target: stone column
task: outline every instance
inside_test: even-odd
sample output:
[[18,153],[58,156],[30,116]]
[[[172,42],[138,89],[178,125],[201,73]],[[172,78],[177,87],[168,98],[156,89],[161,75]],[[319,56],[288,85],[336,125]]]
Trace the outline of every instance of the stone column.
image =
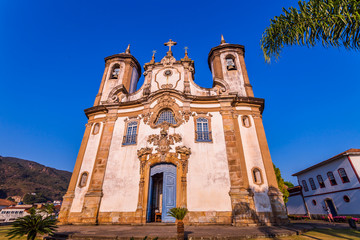
[[283,194],[279,191],[275,173],[272,162],[269,149],[267,142],[263,124],[262,121],[261,115],[259,112],[253,115],[257,136],[259,143],[261,154],[263,161],[267,180],[269,188],[268,193],[271,205],[275,223],[280,224],[288,223],[288,220],[283,199]]
[[67,193],[64,195],[60,213],[59,216],[59,223],[62,224],[67,224],[68,222],[68,217],[73,200],[77,181],[79,176],[80,170],[82,165],[83,159],[89,138],[91,132],[91,128],[93,124],[94,123],[90,122],[85,125],[86,127],[77,158],[72,175],[68,188]]
[[89,224],[97,224],[98,220],[98,216],[100,205],[101,199],[103,194],[102,189],[109,152],[112,139],[115,122],[117,118],[117,109],[110,109],[106,117],[101,138],[100,141],[96,158],[92,173],[89,187],[87,192],[85,196],[84,203],[82,211],[82,222]]
[[220,112],[222,116],[226,148],[231,186],[229,196],[230,194],[233,213],[233,225],[240,226],[247,225],[255,223],[255,210],[252,196],[249,190],[249,185],[246,170],[245,160],[242,147],[241,138],[238,123],[233,114],[231,106],[231,102],[221,102],[221,110]]
[[180,207],[185,208],[187,207],[187,180],[188,164],[188,160],[191,154],[191,149],[184,146],[177,146],[176,149],[176,153],[180,155],[180,159],[181,166],[177,166],[182,168],[181,175],[176,177],[181,177],[181,189],[180,204],[179,202]]

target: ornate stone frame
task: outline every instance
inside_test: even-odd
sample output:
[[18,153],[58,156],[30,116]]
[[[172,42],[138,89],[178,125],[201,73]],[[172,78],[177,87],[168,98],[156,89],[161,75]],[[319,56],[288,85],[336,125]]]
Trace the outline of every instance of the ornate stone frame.
[[[261,169],[258,167],[253,167],[251,170],[251,172],[253,183],[260,186],[260,185],[264,184],[263,175]],[[260,172],[260,183],[257,183],[254,178],[254,171],[257,170]]]
[[[140,119],[137,118],[137,116],[135,117],[131,117],[127,118],[124,120],[125,124],[124,132],[123,137],[122,143],[122,147],[137,145],[138,141],[138,136],[140,124]],[[136,142],[133,144],[124,144],[124,138],[125,138],[127,133],[128,125],[131,122],[137,122],[137,127],[136,138]]]
[[184,122],[183,117],[180,111],[181,111],[180,107],[176,102],[174,98],[173,98],[169,96],[171,95],[167,94],[162,96],[162,97],[158,99],[158,103],[151,111],[153,112],[149,120],[149,124],[151,128],[155,129],[156,128],[163,127],[163,124],[156,125],[156,121],[158,117],[159,114],[162,110],[169,109],[174,113],[174,117],[177,123],[176,124],[172,124],[168,123],[167,126],[175,128],[179,126]]
[[[83,171],[80,175],[79,179],[78,180],[78,187],[81,188],[85,187],[87,185],[89,176],[89,172],[85,171]],[[86,174],[87,175],[86,182],[84,185],[81,185],[81,179],[84,174]]]
[[[96,122],[96,124],[95,122],[92,128],[92,132],[91,130],[92,135],[96,135],[99,134],[99,133],[101,129],[101,123],[100,122]],[[97,132],[95,132],[95,128],[98,124],[98,128],[99,127]]]
[[176,207],[187,207],[187,183],[188,161],[189,157],[191,153],[190,149],[184,146],[176,146],[176,153],[169,152],[166,154],[165,161],[163,161],[160,153],[152,153],[152,148],[148,148],[148,147],[138,150],[138,157],[140,161],[140,175],[139,190],[138,203],[136,213],[137,222],[142,223],[146,223],[147,205],[149,193],[150,171],[151,167],[163,163],[170,163],[176,166],[177,171],[176,188]]
[[[177,86],[180,81],[182,76],[181,77],[181,73],[177,68],[170,66],[166,66],[158,70],[155,74],[155,83],[157,84],[158,90],[170,88],[171,89],[176,89]],[[167,70],[173,69],[173,71],[177,71],[179,75],[179,77],[176,81],[175,79],[175,86],[172,86],[172,84],[164,84],[161,86],[160,86],[158,81],[157,80],[157,75],[163,70],[164,70],[164,74],[167,69],[169,69]],[[173,75],[172,73],[170,76]]]
[[[248,128],[250,128],[252,126],[251,121],[251,120],[250,116],[246,115],[242,115],[241,118],[241,122],[243,127]],[[248,117],[249,122],[249,126],[246,126],[244,121],[246,117],[247,119]]]
[[[194,121],[194,142],[197,143],[213,143],[212,133],[211,120],[212,115],[210,113],[204,112],[197,112],[195,116],[193,117]],[[197,119],[200,118],[204,118],[208,120],[209,136],[211,140],[212,141],[198,141],[197,138]]]

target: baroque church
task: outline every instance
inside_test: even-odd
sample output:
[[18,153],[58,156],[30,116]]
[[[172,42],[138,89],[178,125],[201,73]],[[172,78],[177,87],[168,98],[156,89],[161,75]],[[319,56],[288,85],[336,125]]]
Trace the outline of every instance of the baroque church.
[[138,89],[137,84],[141,75],[141,67],[138,61],[130,52],[130,44],[124,53],[116,54],[105,58],[105,68],[98,93],[93,106],[85,110],[88,121],[67,193],[64,198],[59,218],[61,224],[145,224],[151,222],[176,222],[167,212],[173,207],[186,207],[189,212],[184,220],[185,224],[231,224],[237,226],[282,224],[288,221],[281,193],[278,187],[262,121],[262,113],[264,109],[264,99],[254,97],[244,60],[245,50],[243,45],[226,43],[222,36],[220,45],[212,48],[208,56],[208,64],[212,74],[213,88],[205,88],[198,86],[194,81],[195,72],[194,61],[189,58],[186,48],[183,58],[176,60],[171,50],[177,43],[171,40],[164,44],[169,49],[160,62],[155,61],[155,51],[150,62],[144,65],[144,84]]

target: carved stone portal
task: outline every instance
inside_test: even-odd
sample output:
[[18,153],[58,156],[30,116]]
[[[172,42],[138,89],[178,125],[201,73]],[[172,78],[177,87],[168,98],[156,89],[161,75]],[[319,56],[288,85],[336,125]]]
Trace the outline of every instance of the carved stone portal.
[[153,148],[149,147],[142,148],[137,151],[137,153],[140,163],[140,174],[139,191],[138,204],[136,212],[136,218],[138,223],[145,223],[146,221],[147,204],[149,193],[149,188],[150,168],[156,164],[165,163],[170,163],[176,166],[177,170],[176,191],[176,207],[187,207],[187,182],[188,160],[191,154],[191,149],[185,146],[178,146],[175,148],[175,152],[170,152],[172,149],[171,145],[182,141],[182,137],[178,134],[173,134],[169,135],[166,129],[162,128],[159,135],[153,134],[149,136],[147,142],[156,146],[154,154],[153,152]]

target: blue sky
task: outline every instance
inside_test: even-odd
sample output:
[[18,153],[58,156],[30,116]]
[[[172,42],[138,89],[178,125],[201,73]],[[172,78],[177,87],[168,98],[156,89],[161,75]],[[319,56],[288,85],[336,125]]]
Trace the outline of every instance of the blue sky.
[[82,110],[92,106],[99,87],[104,68],[104,57],[124,51],[127,44],[131,43],[131,52],[142,65],[151,59],[152,50],[157,50],[157,61],[164,56],[167,49],[163,44],[170,38],[179,43],[172,50],[177,59],[183,57],[185,46],[189,47],[189,55],[195,62],[195,80],[200,86],[209,87],[213,84],[207,62],[207,56],[211,48],[220,44],[220,35],[224,34],[226,42],[246,45],[246,63],[251,83],[256,97],[265,98],[264,124],[273,161],[280,169],[285,179],[297,183],[291,174],[350,148],[359,148],[360,139],[359,106],[360,75],[359,70],[360,56],[359,52],[330,48],[285,47],[279,62],[265,64],[259,42],[263,32],[272,17],[281,14],[282,7],[295,6],[297,1],[280,0],[268,1],[125,1],[38,1],[2,0],[0,4],[0,72],[1,87],[0,102],[0,155],[18,157],[38,162],[51,167],[72,171],[87,120]]

